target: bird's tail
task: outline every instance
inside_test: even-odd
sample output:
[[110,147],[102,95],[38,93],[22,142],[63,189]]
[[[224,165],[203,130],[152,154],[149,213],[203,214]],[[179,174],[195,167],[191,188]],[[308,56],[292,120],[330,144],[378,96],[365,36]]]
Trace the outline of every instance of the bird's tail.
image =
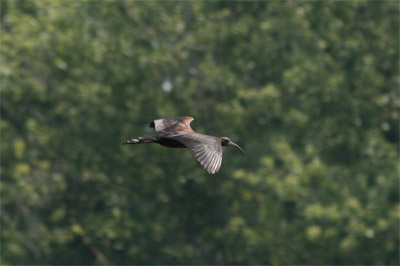
[[122,143],[123,144],[134,144],[149,143],[154,142],[158,140],[158,138],[154,136],[149,136],[147,137],[140,137],[128,140]]

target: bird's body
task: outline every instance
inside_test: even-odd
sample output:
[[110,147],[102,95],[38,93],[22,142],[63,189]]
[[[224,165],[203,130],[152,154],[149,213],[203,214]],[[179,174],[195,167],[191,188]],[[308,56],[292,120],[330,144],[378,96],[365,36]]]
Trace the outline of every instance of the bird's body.
[[222,161],[222,146],[234,146],[241,150],[242,153],[245,154],[242,149],[228,138],[224,137],[218,138],[218,137],[197,133],[191,129],[190,124],[194,119],[192,117],[184,116],[184,117],[160,119],[152,121],[149,126],[156,129],[155,130],[159,133],[155,135],[146,137],[140,137],[136,139],[127,140],[122,144],[131,144],[150,143],[154,142],[170,148],[189,148],[193,155],[204,167],[210,174],[214,174],[219,171]]

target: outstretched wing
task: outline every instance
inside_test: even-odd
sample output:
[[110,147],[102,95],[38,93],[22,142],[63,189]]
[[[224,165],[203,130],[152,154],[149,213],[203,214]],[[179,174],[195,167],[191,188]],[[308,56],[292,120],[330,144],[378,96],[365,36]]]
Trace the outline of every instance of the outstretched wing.
[[192,133],[190,134],[180,134],[169,136],[164,136],[164,138],[172,139],[178,141],[186,146],[191,151],[193,155],[204,167],[210,174],[214,174],[219,171],[222,161],[222,147],[219,138],[212,136],[196,133]]
[[190,126],[190,124],[194,119],[194,118],[187,116],[183,116],[181,117],[173,118],[157,119],[153,121],[149,124],[149,127],[154,128],[157,132],[164,131],[176,131],[174,132],[185,130],[183,131],[188,131],[192,132],[193,131]]

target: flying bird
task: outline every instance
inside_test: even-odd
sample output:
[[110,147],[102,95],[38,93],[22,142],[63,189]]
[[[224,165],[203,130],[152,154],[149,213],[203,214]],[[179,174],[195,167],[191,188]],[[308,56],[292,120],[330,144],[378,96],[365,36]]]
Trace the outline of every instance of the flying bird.
[[199,161],[210,174],[214,174],[218,172],[221,166],[222,160],[222,146],[232,146],[237,148],[245,155],[244,150],[238,145],[226,137],[217,137],[198,133],[192,130],[190,123],[195,119],[186,115],[182,117],[161,119],[156,119],[149,124],[149,127],[154,128],[158,134],[151,136],[134,138],[121,143],[124,144],[156,143],[171,148],[189,148],[194,157]]

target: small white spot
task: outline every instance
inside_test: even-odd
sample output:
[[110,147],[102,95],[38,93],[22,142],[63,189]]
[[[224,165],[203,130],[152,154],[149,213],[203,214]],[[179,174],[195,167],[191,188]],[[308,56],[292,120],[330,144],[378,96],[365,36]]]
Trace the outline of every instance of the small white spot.
[[170,92],[172,89],[172,83],[168,80],[164,80],[166,81],[163,81],[162,85],[162,89],[166,92]]

